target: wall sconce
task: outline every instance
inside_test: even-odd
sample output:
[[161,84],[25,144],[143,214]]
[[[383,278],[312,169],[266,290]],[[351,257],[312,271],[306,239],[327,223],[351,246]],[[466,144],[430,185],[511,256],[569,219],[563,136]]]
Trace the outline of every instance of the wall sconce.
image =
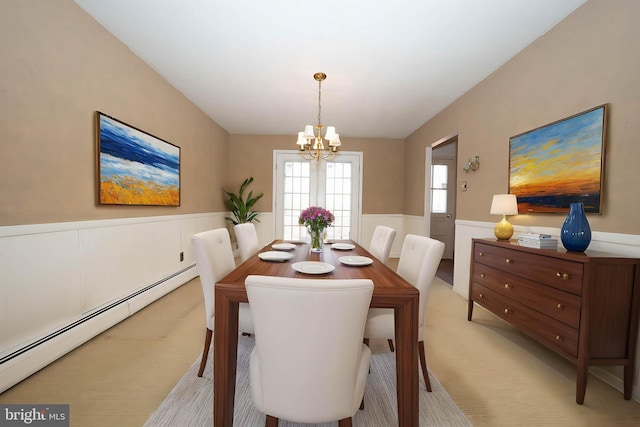
[[463,170],[466,174],[469,170],[473,171],[476,171],[479,167],[479,157],[480,156],[476,155],[474,156],[469,158],[466,165],[463,168]]

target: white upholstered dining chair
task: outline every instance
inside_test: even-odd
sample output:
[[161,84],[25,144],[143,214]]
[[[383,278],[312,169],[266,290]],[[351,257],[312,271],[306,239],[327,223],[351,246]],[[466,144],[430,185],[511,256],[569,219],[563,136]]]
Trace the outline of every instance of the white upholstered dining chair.
[[242,223],[234,226],[234,230],[242,263],[255,254],[261,249],[255,225],[253,223]]
[[[192,236],[191,240],[196,259],[196,264],[200,277],[204,298],[206,322],[206,332],[203,353],[198,375],[201,378],[205,368],[213,333],[215,304],[214,295],[214,284],[235,268],[235,262],[229,234],[227,228],[220,228],[199,233]],[[239,309],[239,321],[238,330],[244,333],[253,334],[253,324],[248,304],[241,302]]]
[[254,404],[259,411],[266,414],[265,426],[277,426],[280,418],[293,422],[312,423],[339,421],[339,426],[351,426],[352,418],[362,403],[372,353],[363,342],[364,326],[373,290],[373,282],[368,279],[308,279],[250,275],[246,278],[245,285],[256,328],[254,348],[250,358],[250,381]]
[[396,230],[392,228],[380,225],[375,228],[369,247],[369,251],[372,255],[383,263],[387,264],[391,248],[396,235]]
[[[421,366],[427,390],[432,391],[428,375],[424,345],[424,328],[425,310],[431,286],[435,278],[436,272],[444,251],[444,243],[429,237],[407,234],[403,243],[397,269],[397,273],[420,291],[418,321],[419,325],[418,338],[418,347]],[[365,328],[365,344],[370,339],[385,339],[389,340],[394,338],[394,312],[390,309],[371,308],[369,311]]]

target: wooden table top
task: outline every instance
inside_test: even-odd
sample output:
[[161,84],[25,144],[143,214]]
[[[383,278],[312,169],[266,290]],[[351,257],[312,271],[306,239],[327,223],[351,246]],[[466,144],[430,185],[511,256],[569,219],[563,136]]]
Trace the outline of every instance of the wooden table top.
[[[294,255],[293,259],[283,262],[262,261],[256,254],[240,265],[217,283],[215,287],[221,287],[234,292],[241,302],[247,302],[246,293],[244,289],[244,281],[248,275],[265,275],[283,277],[292,277],[312,279],[355,279],[366,278],[374,281],[374,289],[371,307],[388,307],[396,306],[385,298],[410,298],[418,295],[418,290],[391,269],[371,255],[368,251],[353,241],[340,241],[340,243],[353,243],[355,248],[351,250],[342,250],[332,249],[331,244],[325,244],[322,253],[314,253],[310,251],[310,244],[304,243],[297,243],[296,248],[290,251]],[[334,271],[324,274],[306,274],[298,272],[291,267],[293,263],[303,261],[320,261],[336,266]],[[364,266],[353,266],[342,264],[338,259],[344,256],[364,256],[374,260],[371,264]],[[261,249],[260,252],[273,251],[272,244],[284,242],[280,240],[275,241]],[[243,299],[237,292],[245,294]]]

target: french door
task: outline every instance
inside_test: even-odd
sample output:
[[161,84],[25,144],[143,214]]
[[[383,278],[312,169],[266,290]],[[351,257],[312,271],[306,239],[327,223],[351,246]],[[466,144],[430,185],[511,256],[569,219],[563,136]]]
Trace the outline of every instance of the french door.
[[335,217],[335,223],[326,230],[326,239],[348,239],[359,240],[359,229],[361,198],[361,187],[362,153],[347,152],[339,153],[331,160],[306,160],[296,151],[274,150],[274,209],[275,237],[279,239],[292,240],[305,240],[307,236],[306,229],[297,223],[301,211],[310,206],[321,206],[331,211]]

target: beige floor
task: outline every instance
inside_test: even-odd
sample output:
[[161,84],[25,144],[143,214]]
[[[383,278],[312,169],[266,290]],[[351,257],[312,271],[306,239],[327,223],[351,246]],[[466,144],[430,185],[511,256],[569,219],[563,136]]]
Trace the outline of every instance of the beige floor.
[[[547,350],[477,306],[472,323],[466,320],[467,302],[447,285],[438,282],[431,293],[426,318],[426,341],[429,367],[475,426],[640,426],[640,402],[626,401],[618,391],[590,375],[584,406],[575,404],[575,367],[564,359]],[[0,403],[70,403],[71,426],[141,426],[192,363],[199,357],[204,334],[204,310],[199,282],[197,278],[107,331],[0,395]]]

